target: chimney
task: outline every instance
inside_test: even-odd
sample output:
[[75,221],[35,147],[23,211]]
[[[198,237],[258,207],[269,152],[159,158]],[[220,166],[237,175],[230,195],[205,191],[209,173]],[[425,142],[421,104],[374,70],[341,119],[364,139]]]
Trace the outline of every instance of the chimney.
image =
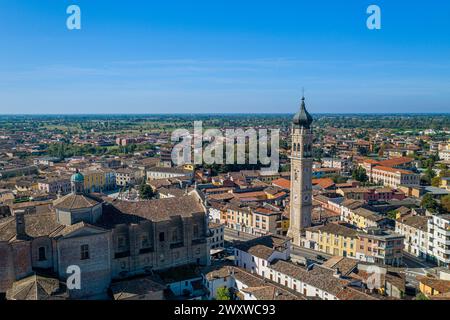
[[339,268],[336,268],[334,274],[332,275],[336,278],[341,278],[341,273]]
[[21,239],[26,238],[25,221],[25,217],[24,219],[25,213],[25,211],[23,210],[17,210],[16,212],[15,210],[16,229],[16,237],[17,239]]

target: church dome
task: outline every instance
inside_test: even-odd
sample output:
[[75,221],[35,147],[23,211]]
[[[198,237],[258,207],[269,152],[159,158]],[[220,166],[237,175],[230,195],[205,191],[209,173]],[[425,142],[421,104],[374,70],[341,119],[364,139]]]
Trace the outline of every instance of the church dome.
[[77,169],[77,172],[71,176],[71,182],[80,182],[80,183],[84,182],[84,177]]
[[310,128],[311,125],[313,121],[313,119],[306,109],[305,104],[305,98],[303,97],[302,99],[301,108],[299,112],[295,115],[293,119],[293,123],[294,125],[306,128]]

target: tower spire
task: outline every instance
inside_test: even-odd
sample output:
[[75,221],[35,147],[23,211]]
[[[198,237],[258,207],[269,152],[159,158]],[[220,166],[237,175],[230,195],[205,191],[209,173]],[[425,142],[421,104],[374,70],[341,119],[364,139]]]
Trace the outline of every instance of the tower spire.
[[309,129],[313,121],[313,119],[306,109],[304,92],[304,88],[302,88],[302,95],[300,109],[294,117],[293,120],[293,124],[296,126],[303,127]]

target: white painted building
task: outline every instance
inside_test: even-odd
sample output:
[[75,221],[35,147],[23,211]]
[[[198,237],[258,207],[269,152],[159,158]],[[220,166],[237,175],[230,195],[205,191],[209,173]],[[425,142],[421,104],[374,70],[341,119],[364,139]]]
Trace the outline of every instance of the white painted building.
[[266,277],[268,273],[267,267],[270,262],[277,259],[284,260],[288,260],[290,257],[290,250],[291,244],[290,239],[279,236],[266,236],[264,237],[260,237],[237,246],[235,250],[235,265],[255,273],[263,277]]
[[[278,285],[292,290],[304,296],[326,300],[334,300],[349,299],[350,296],[355,299],[371,299],[372,297],[350,287],[350,283],[357,283],[355,281],[351,282],[344,279],[339,270],[313,264],[306,268],[295,264],[289,261],[290,256],[290,252],[287,248],[283,249],[275,250],[270,246],[265,246],[263,243],[268,241],[259,241],[255,240],[247,242],[236,248],[235,257],[236,265],[252,273],[267,279],[272,283],[274,282]],[[243,290],[245,299],[252,299],[251,291],[246,295],[244,294],[250,290],[245,290],[245,285],[241,285],[237,280],[236,284],[240,291]],[[290,241],[286,242],[290,247]]]
[[399,234],[404,236],[404,250],[410,254],[426,260],[428,248],[428,241],[429,237],[428,232],[428,217],[416,215],[414,216],[407,216],[396,220],[395,225],[395,232]]
[[407,186],[420,186],[420,175],[408,170],[399,169],[395,168],[380,166],[375,166],[369,174],[370,180],[376,183],[380,183],[386,186],[397,188],[402,185]]
[[429,242],[428,254],[433,257],[440,266],[448,267],[450,264],[450,214],[445,214],[443,215],[433,215],[431,219],[428,222]]
[[221,212],[220,208],[216,207],[209,207],[208,210],[208,216],[209,220],[216,223],[220,223],[221,216]]
[[210,221],[208,225],[209,231],[210,233],[208,239],[208,245],[210,252],[213,250],[223,249],[224,247],[224,225]]
[[450,149],[446,149],[448,150],[443,150],[438,153],[439,158],[444,161],[450,161]]

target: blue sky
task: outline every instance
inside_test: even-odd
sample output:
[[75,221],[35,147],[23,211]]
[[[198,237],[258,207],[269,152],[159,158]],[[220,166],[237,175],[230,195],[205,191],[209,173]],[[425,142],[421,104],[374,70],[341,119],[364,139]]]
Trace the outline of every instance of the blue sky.
[[[309,110],[314,113],[341,112],[450,112],[450,1],[444,0],[422,1],[401,0],[289,1],[240,0],[216,1],[72,0],[0,0],[0,114],[16,113],[193,113],[216,112],[293,113],[297,110],[301,93],[301,87],[305,87]],[[72,4],[80,5],[82,13],[82,30],[70,32],[66,27],[66,8]],[[371,4],[377,4],[382,10],[382,30],[366,29],[366,9]]]

